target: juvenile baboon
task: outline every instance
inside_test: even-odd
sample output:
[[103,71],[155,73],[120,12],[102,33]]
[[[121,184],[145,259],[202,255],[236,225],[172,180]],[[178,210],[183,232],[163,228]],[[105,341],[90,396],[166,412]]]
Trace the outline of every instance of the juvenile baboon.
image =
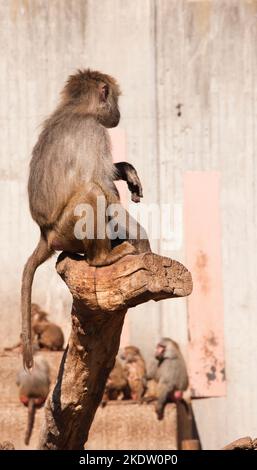
[[[64,340],[64,336],[62,331],[60,327],[53,323],[48,321],[48,314],[40,308],[38,304],[32,302],[31,307],[32,329],[31,335],[33,350],[35,351],[41,348],[45,348],[54,351],[63,349]],[[11,347],[4,348],[5,351],[11,351],[21,347],[23,343],[20,341]]]
[[34,331],[37,335],[37,341],[40,348],[45,348],[54,351],[63,350],[64,338],[63,333],[60,327],[53,323],[49,322],[45,320],[46,321],[38,322],[34,327]]
[[[37,143],[34,148],[30,166],[28,189],[31,215],[40,228],[40,240],[35,250],[25,265],[22,282],[22,330],[24,367],[31,368],[33,364],[31,344],[31,291],[34,274],[37,267],[48,259],[56,251],[65,251],[85,254],[88,263],[94,266],[102,266],[111,264],[125,255],[143,251],[151,251],[146,235],[144,240],[139,240],[138,231],[141,227],[134,222],[135,240],[121,239],[119,244],[112,244],[105,230],[102,238],[97,238],[99,223],[97,219],[97,201],[99,196],[104,197],[106,206],[112,203],[119,203],[120,199],[114,181],[118,179],[126,179],[132,194],[132,199],[137,201],[142,195],[142,188],[136,172],[131,165],[120,163],[115,166],[112,161],[110,139],[106,128],[117,127],[120,117],[118,102],[120,90],[116,80],[108,75],[89,70],[84,70],[70,76],[64,88],[59,106],[45,122]],[[93,210],[94,218],[93,237],[80,239],[73,233],[78,217],[74,212],[78,205],[87,203]],[[126,215],[126,221],[123,233],[128,234],[128,215]],[[104,218],[104,229],[108,219],[107,214]]]
[[46,399],[49,392],[50,384],[50,373],[49,366],[47,362],[44,358],[40,357],[36,357],[34,362],[35,362],[32,372],[26,372],[23,368],[18,372],[16,382],[19,388],[19,396],[21,403],[28,407],[28,421],[27,428],[25,436],[25,444],[28,446],[32,432],[35,417],[35,413],[36,409],[42,407]]
[[186,365],[178,344],[170,338],[162,338],[160,342],[157,344],[155,352],[155,360],[151,365],[147,375],[147,378],[157,382],[157,396],[156,411],[158,419],[163,419],[164,411],[165,406],[168,401],[176,401],[182,399],[183,393],[188,387],[188,378]]
[[55,351],[63,349],[64,340],[64,336],[61,328],[57,325],[51,322],[49,322],[47,313],[41,310],[37,304],[31,304],[32,326],[32,338],[34,337],[36,338],[36,342],[39,348],[44,348]]
[[31,303],[31,309],[32,325],[35,323],[39,322],[37,321],[42,321],[47,319],[48,314],[43,310],[41,308],[37,303]]
[[140,351],[137,347],[133,346],[126,346],[120,357],[124,360],[124,369],[127,375],[130,392],[131,399],[140,403],[144,394],[146,387],[146,369],[145,362],[142,356]]
[[102,406],[105,406],[109,400],[116,400],[125,398],[129,398],[129,387],[128,383],[127,376],[120,361],[116,357],[115,365],[110,374],[107,380],[104,393],[102,400]]

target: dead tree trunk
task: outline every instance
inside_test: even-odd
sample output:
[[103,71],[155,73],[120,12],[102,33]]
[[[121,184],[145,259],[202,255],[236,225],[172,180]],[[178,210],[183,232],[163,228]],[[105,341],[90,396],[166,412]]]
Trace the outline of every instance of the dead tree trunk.
[[67,348],[62,359],[56,384],[48,399],[45,409],[45,422],[41,434],[39,448],[47,450],[72,449],[82,449],[87,439],[89,430],[97,408],[101,400],[107,378],[114,364],[116,355],[118,351],[123,322],[127,309],[152,299],[156,301],[166,298],[188,296],[192,290],[192,282],[190,274],[183,265],[178,262],[150,253],[144,253],[139,255],[127,256],[110,266],[95,268],[88,265],[82,257],[63,254],[59,257],[57,264],[57,271],[68,286],[73,296],[72,317],[72,330]]

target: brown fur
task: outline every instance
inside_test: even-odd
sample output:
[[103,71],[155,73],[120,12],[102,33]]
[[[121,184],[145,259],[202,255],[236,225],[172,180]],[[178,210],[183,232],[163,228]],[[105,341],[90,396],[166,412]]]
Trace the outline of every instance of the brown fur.
[[121,357],[125,362],[124,369],[127,374],[131,397],[133,401],[141,402],[145,391],[146,385],[146,369],[145,362],[142,356],[140,351],[136,346],[132,346],[125,347]]
[[128,381],[127,376],[120,361],[116,359],[114,368],[112,370],[107,380],[104,393],[102,400],[102,406],[105,406],[109,400],[115,400],[127,398],[129,397]]
[[[39,348],[43,348],[54,351],[63,349],[64,340],[64,336],[62,331],[60,327],[53,323],[48,321],[48,314],[44,311],[42,311],[38,304],[32,302],[31,306],[32,328],[32,334],[31,332],[33,350],[38,350]],[[23,342],[19,341],[11,347],[4,348],[5,351],[12,351],[22,347],[22,343]]]
[[36,324],[34,330],[37,335],[38,340],[38,344],[40,348],[44,348],[55,351],[63,349],[64,337],[61,328],[57,325],[53,323],[47,321],[43,321]]
[[153,379],[149,379],[148,381],[147,379],[146,391],[144,395],[144,401],[146,402],[150,402],[156,400],[157,400],[158,394],[158,386],[157,381]]
[[117,98],[121,93],[119,86],[116,80],[112,77],[106,74],[88,69],[86,70],[78,70],[77,74],[69,77],[65,86],[61,94],[63,102],[64,104],[72,100],[79,99],[83,96],[87,96],[88,92],[90,93],[92,89],[100,83],[104,83],[108,85],[113,91],[113,92]]
[[[74,214],[75,207],[81,203],[89,203],[94,209],[96,215],[96,196],[104,196],[107,204],[115,202],[119,204],[119,195],[114,183],[117,178],[116,169],[112,162],[110,139],[106,128],[117,126],[120,116],[118,105],[119,88],[115,80],[110,76],[89,70],[84,70],[70,77],[62,93],[61,103],[53,113],[45,122],[37,143],[34,148],[30,166],[28,189],[31,215],[39,226],[41,234],[38,245],[25,265],[22,282],[22,330],[24,367],[31,368],[33,364],[31,341],[31,291],[34,274],[38,266],[48,259],[56,251],[80,252],[86,254],[87,261],[92,265],[99,266],[111,264],[127,254],[135,254],[135,248],[127,240],[112,248],[110,238],[87,240],[78,240],[74,234],[74,228],[77,218]],[[150,249],[148,241],[143,246]],[[95,216],[95,234],[97,229]]]
[[32,338],[34,335],[34,341],[39,348],[43,348],[55,351],[63,349],[64,340],[64,336],[62,331],[60,327],[53,323],[48,321],[48,314],[40,309],[40,307],[36,304],[32,304],[32,311],[31,309],[32,317]]
[[32,325],[40,321],[42,321],[47,320],[48,314],[44,311],[41,308],[38,304],[32,302],[31,307]]

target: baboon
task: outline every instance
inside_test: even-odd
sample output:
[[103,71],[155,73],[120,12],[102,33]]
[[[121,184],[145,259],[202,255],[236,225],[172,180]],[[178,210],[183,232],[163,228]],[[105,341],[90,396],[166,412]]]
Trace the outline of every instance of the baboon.
[[[153,401],[157,400],[158,394],[158,384],[156,380],[155,379],[151,379],[149,378],[151,373],[149,368],[149,372],[147,375],[146,391],[144,395],[143,400],[144,402],[149,403]],[[153,364],[151,364],[150,368],[153,368]],[[156,365],[155,363],[154,366]]]
[[[126,179],[134,201],[138,201],[142,195],[142,188],[135,169],[127,163],[121,163],[114,165],[112,161],[110,139],[106,128],[117,127],[120,117],[118,102],[120,90],[115,79],[108,75],[89,70],[80,70],[74,75],[70,76],[61,94],[61,102],[51,116],[45,121],[43,129],[33,150],[28,185],[29,203],[32,217],[40,228],[40,239],[36,248],[24,267],[22,282],[22,334],[24,367],[30,369],[33,364],[31,344],[31,291],[34,274],[38,266],[50,258],[55,251],[65,251],[74,253],[84,253],[88,264],[95,266],[103,266],[113,263],[125,255],[151,250],[146,234],[142,235],[142,228],[134,221],[133,235],[131,238],[131,225],[128,232],[128,223],[129,217],[126,212],[126,222],[118,243],[112,243],[105,230],[109,217],[104,213],[104,232],[101,238],[97,237],[99,226],[97,208],[98,196],[104,198],[106,206],[121,202],[114,181],[118,179]],[[93,209],[93,236],[81,239],[73,233],[78,218],[76,208],[85,203]],[[138,233],[141,229],[140,241]]]
[[32,338],[36,336],[36,342],[39,348],[44,348],[55,351],[63,349],[64,340],[64,336],[62,331],[60,327],[53,323],[48,321],[48,314],[40,309],[40,307],[36,304],[31,304],[32,326]]
[[[38,304],[32,302],[31,306],[32,328],[31,336],[33,349],[35,351],[41,348],[45,348],[54,351],[63,349],[64,340],[64,336],[62,331],[60,327],[53,323],[48,321],[48,314],[40,308]],[[11,347],[4,348],[5,351],[11,351],[21,347],[22,343],[21,340],[15,344]]]
[[104,395],[103,396],[101,405],[103,407],[107,404],[109,400],[115,400],[129,398],[129,388],[127,376],[120,361],[116,358],[115,364],[107,380],[105,387]]
[[37,335],[37,341],[40,348],[45,348],[50,350],[55,351],[63,350],[64,338],[61,328],[57,325],[46,320],[37,323],[34,327],[34,331]]
[[124,369],[127,375],[130,391],[130,395],[133,400],[141,403],[146,387],[146,369],[145,362],[142,356],[140,351],[137,347],[133,346],[126,346],[120,357],[125,361]]
[[147,377],[150,381],[150,379],[157,381],[157,395],[156,412],[158,419],[163,419],[164,411],[165,406],[168,401],[176,401],[182,399],[183,393],[188,387],[188,376],[185,362],[178,344],[170,338],[162,338],[156,347],[155,354],[155,360],[151,365]]
[[32,326],[39,321],[43,321],[48,319],[47,318],[48,314],[43,310],[41,308],[37,303],[31,303],[31,312],[32,322]]
[[31,437],[34,422],[36,409],[42,407],[48,395],[50,386],[50,372],[48,362],[43,358],[39,356],[35,358],[33,370],[31,372],[27,372],[23,368],[18,372],[16,382],[19,388],[19,397],[22,404],[28,407],[28,422],[25,437],[25,444],[28,445]]

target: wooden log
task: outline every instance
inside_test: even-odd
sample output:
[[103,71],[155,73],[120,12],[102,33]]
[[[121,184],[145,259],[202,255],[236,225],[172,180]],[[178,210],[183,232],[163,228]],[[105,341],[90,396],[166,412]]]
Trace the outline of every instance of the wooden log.
[[180,297],[189,295],[192,290],[192,282],[191,275],[181,263],[152,253],[126,256],[113,265],[97,268],[88,265],[82,256],[76,255],[70,255],[63,253],[57,260],[57,271],[65,282],[73,296],[72,315],[72,329],[68,345],[62,359],[56,385],[49,397],[45,409],[45,422],[40,436],[39,449],[82,449],[87,439],[88,433],[97,408],[101,400],[107,378],[114,364],[115,358],[118,351],[123,322],[127,309],[134,306],[152,299],[156,301],[166,298]]
[[234,441],[223,448],[220,450],[251,450],[254,448],[252,439],[248,436],[246,437],[240,438]]
[[201,445],[199,436],[195,420],[194,413],[191,401],[189,388],[184,394],[185,399],[177,402],[177,430],[178,450],[201,450]]
[[197,439],[186,439],[182,441],[181,446],[181,450],[201,450],[200,441]]

